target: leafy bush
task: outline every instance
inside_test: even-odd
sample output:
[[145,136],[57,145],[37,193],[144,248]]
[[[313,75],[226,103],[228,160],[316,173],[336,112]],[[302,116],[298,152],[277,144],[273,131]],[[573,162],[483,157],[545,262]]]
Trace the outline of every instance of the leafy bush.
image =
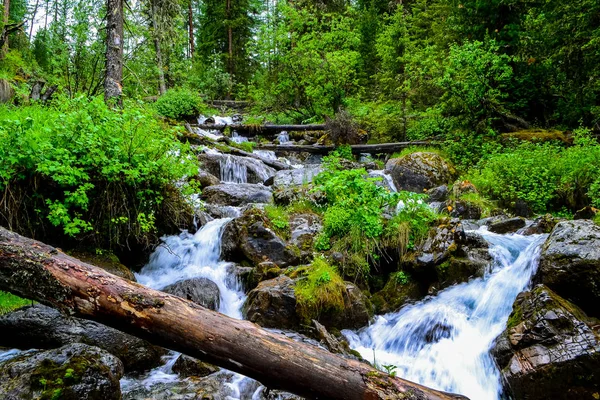
[[197,117],[200,112],[201,104],[200,97],[191,91],[182,89],[171,89],[163,95],[159,97],[155,105],[157,110],[160,115],[173,119],[179,120],[193,118]]
[[82,98],[57,102],[51,109],[37,105],[18,108],[0,107],[0,190],[2,194],[0,218],[2,225],[29,236],[49,239],[54,243],[71,238],[89,242],[96,247],[105,248],[140,245],[148,245],[154,241],[158,228],[174,229],[181,223],[187,209],[183,201],[182,192],[190,192],[195,189],[184,182],[183,178],[197,174],[197,167],[189,152],[189,146],[180,144],[175,130],[162,125],[150,112],[134,103],[117,112],[108,108],[101,98]]
[[540,144],[524,143],[503,153],[491,157],[482,163],[480,168],[471,172],[469,178],[483,194],[499,201],[506,207],[514,206],[518,200],[526,202],[533,212],[538,213],[560,210],[564,208],[573,211],[590,204],[598,204],[600,196],[598,177],[600,166],[600,145],[590,137],[588,130],[580,129],[575,132],[576,139],[573,146],[566,149],[554,144],[546,143]]
[[324,258],[319,257],[314,260],[312,264],[308,269],[306,275],[298,281],[295,288],[295,292],[297,303],[296,307],[299,315],[306,321],[318,318],[322,312],[333,311],[342,311],[344,307],[344,295],[346,288],[343,280],[340,276],[335,268],[330,265]]

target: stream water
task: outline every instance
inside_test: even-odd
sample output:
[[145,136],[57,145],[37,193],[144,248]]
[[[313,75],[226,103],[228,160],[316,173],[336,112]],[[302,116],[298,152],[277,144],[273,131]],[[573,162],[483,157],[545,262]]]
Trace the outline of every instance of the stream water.
[[393,366],[398,376],[441,390],[463,394],[474,400],[497,400],[502,392],[499,372],[489,353],[495,338],[504,330],[516,296],[527,287],[537,267],[541,245],[545,239],[545,235],[523,236],[518,234],[500,235],[481,230],[482,235],[491,244],[490,253],[494,259],[487,274],[483,277],[446,289],[435,296],[418,303],[403,308],[397,312],[377,317],[372,325],[357,332],[343,331],[352,348],[360,352],[364,358],[381,366]]

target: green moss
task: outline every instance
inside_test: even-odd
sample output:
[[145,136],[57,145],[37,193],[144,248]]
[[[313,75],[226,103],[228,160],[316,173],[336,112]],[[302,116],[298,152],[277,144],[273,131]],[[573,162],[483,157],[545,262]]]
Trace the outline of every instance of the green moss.
[[556,130],[534,129],[528,129],[505,134],[501,135],[506,138],[513,138],[524,141],[535,142],[556,141],[560,141],[566,143],[570,143],[571,141],[567,135],[563,132]]
[[272,205],[268,205],[264,207],[264,212],[267,218],[268,218],[276,233],[284,239],[289,239],[291,233],[290,231],[289,220],[290,216],[289,213],[285,207]]
[[417,146],[412,146],[406,148],[399,152],[393,154],[390,158],[401,158],[408,155],[419,152],[426,153],[434,153],[444,158],[449,158],[445,151],[437,147]]
[[42,362],[37,370],[31,375],[31,383],[32,387],[41,391],[40,400],[53,400],[62,398],[67,388],[79,384],[85,373],[92,365],[85,357],[80,356],[70,358],[69,363],[59,364],[47,359]]
[[5,314],[22,307],[32,304],[31,300],[24,299],[10,293],[0,291],[0,315]]
[[306,275],[299,280],[295,287],[295,292],[297,303],[296,309],[299,315],[307,322],[313,319],[317,319],[321,313],[326,311],[341,312],[344,308],[344,295],[346,290],[344,282],[335,268],[330,265],[324,258],[317,258],[310,267],[306,268]]
[[494,212],[497,208],[496,204],[492,201],[482,196],[478,193],[465,193],[459,197],[459,199],[468,203],[480,209],[482,213],[481,217],[484,218],[492,216]]

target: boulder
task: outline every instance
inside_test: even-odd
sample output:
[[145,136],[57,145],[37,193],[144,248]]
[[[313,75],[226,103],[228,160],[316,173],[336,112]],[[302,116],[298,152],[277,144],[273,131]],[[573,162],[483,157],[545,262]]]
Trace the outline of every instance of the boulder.
[[456,175],[455,169],[438,154],[429,152],[417,152],[398,158],[390,159],[386,165],[386,171],[391,174],[397,189],[415,192],[422,193],[426,190],[448,183],[454,179]]
[[139,372],[153,368],[161,364],[161,356],[167,352],[163,349],[153,345],[146,341],[92,321],[64,316],[59,311],[40,304],[25,307],[0,317],[0,346],[11,348],[28,349],[32,348],[45,349],[55,348],[77,342],[99,347],[117,357],[123,362],[124,367],[127,372]]
[[582,209],[578,210],[574,215],[573,218],[574,220],[585,219],[594,219],[599,212],[600,214],[600,210],[594,207],[588,206]]
[[123,374],[123,366],[119,359],[100,348],[77,343],[67,345],[54,350],[26,352],[0,364],[0,397],[7,399],[60,399],[121,400],[120,378]]
[[[244,307],[244,313],[247,319],[267,328],[292,329],[298,329],[302,321],[296,312],[295,281],[287,276],[282,275],[274,279],[263,281],[248,294],[248,298]],[[333,327],[340,329],[357,329],[368,324],[372,313],[369,301],[356,285],[345,281],[344,306],[344,311],[324,311],[317,320],[328,328]]]
[[172,369],[175,373],[179,374],[180,378],[186,378],[191,376],[200,377],[204,377],[219,371],[221,369],[211,364],[206,363],[194,358],[181,354],[177,359],[173,365]]
[[546,214],[538,217],[528,226],[523,230],[523,235],[544,234],[550,234],[556,225],[560,220],[550,214]]
[[447,200],[450,193],[449,189],[447,185],[440,185],[442,186],[435,187],[427,191],[427,193],[429,197],[429,201],[432,202],[444,202]]
[[409,279],[405,282],[399,282],[397,278],[393,275],[392,275],[382,290],[374,294],[371,299],[377,314],[383,314],[396,311],[406,304],[421,300],[427,294],[420,284],[413,279]]
[[544,284],[561,296],[574,303],[591,316],[600,317],[600,261],[600,227],[589,220],[578,220],[576,221],[565,221],[558,223],[543,246],[536,281]]
[[483,210],[479,205],[470,201],[466,200],[457,200],[451,201],[448,208],[450,211],[450,215],[455,218],[472,219],[476,220],[481,218]]
[[280,267],[284,267],[292,265],[298,265],[299,261],[299,250],[293,246],[289,245],[274,232],[270,227],[270,222],[259,209],[249,209],[241,217],[234,220],[226,226],[223,232],[222,239],[221,255],[223,259],[236,262],[241,262],[246,260],[250,261],[255,265],[264,262],[271,262]]
[[296,313],[296,299],[294,291],[295,281],[287,276],[283,275],[274,279],[261,282],[256,288],[249,292],[248,297],[244,306],[244,314],[248,320],[266,328],[295,329],[300,325],[300,319]]
[[295,214],[291,216],[290,221],[291,238],[290,239],[291,244],[297,247],[303,252],[312,252],[314,239],[322,229],[322,222],[321,217],[316,214],[310,213],[305,213],[301,214]]
[[15,93],[13,88],[9,81],[3,78],[0,78],[0,104],[7,103],[11,101],[14,96]]
[[232,206],[239,206],[254,203],[273,203],[273,195],[271,189],[260,184],[233,184],[222,184],[206,187],[202,193],[201,197],[205,202],[219,205]]
[[299,186],[311,183],[316,175],[317,175],[324,169],[320,166],[306,166],[308,167],[277,171],[274,176],[273,183],[274,188],[277,189],[293,186]]
[[513,233],[526,226],[526,219],[519,217],[513,218],[497,219],[491,221],[488,226],[488,230],[491,232],[500,234]]
[[120,262],[117,256],[110,252],[96,253],[75,250],[68,254],[82,261],[101,268],[110,273],[125,279],[136,281],[136,279],[132,271]]
[[206,278],[200,277],[202,278],[194,278],[177,282],[162,289],[163,292],[171,294],[193,302],[206,308],[213,310],[218,310],[220,305],[220,292],[218,286],[212,281]]
[[200,185],[200,188],[203,189],[210,186],[213,186],[221,184],[221,183],[220,179],[208,172],[200,169],[196,178]]
[[596,331],[598,321],[590,320],[579,308],[560,297],[545,286],[539,284],[530,292],[523,292],[517,298],[513,306],[513,311],[509,319],[507,328],[496,341],[492,353],[501,369],[503,380],[516,399],[540,400],[544,399],[596,399],[600,390],[600,340]]

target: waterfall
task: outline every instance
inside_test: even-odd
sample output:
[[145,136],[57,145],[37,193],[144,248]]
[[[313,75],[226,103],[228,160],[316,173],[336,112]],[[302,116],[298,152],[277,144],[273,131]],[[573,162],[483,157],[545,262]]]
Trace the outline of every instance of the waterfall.
[[504,330],[516,296],[528,287],[531,277],[535,272],[545,235],[522,236],[518,234],[500,235],[481,230],[482,235],[491,244],[489,252],[494,259],[486,276],[447,289],[432,297],[415,304],[406,306],[397,312],[378,317],[374,324],[357,332],[343,331],[353,348],[360,352],[365,359],[375,361],[378,366],[395,366],[398,376],[441,390],[462,394],[476,400],[498,400],[502,390],[499,372],[489,352],[496,337]]
[[289,135],[287,131],[283,131],[278,134],[277,139],[278,140],[280,144],[285,144],[290,142],[290,140]]
[[247,169],[246,165],[242,163],[235,157],[231,156],[227,156],[220,159],[220,165],[221,181],[231,183],[247,183]]
[[248,142],[248,138],[246,137],[241,136],[235,131],[233,131],[231,136],[231,140],[234,142],[239,144],[240,143]]
[[277,157],[274,151],[262,150],[254,150],[253,153],[254,154],[265,160],[272,161],[276,161]]

